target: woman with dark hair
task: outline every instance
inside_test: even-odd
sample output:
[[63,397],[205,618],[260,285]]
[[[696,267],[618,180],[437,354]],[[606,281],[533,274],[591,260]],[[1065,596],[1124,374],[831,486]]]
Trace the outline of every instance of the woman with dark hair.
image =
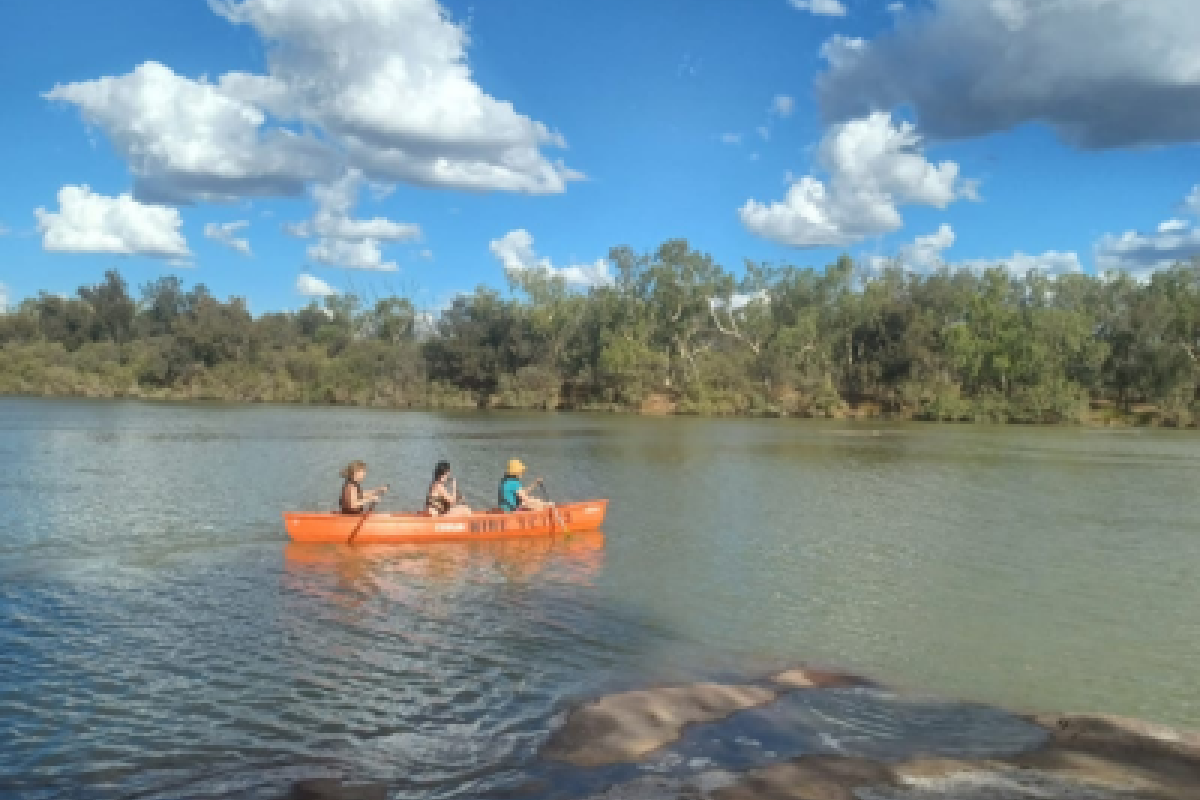
[[376,503],[388,489],[387,485],[368,491],[362,489],[361,483],[366,474],[366,463],[360,460],[354,460],[340,472],[344,482],[339,499],[340,512],[344,514],[360,514],[367,511],[366,505]]
[[449,462],[442,460],[436,464],[433,474],[433,479],[427,493],[425,508],[427,514],[431,516],[446,516],[467,515],[471,513],[470,508],[462,502],[462,498],[458,491],[456,482],[450,475],[451,468]]

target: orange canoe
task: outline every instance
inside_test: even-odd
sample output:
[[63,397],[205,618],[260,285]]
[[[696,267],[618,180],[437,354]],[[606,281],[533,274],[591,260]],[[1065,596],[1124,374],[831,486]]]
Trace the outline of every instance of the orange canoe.
[[288,513],[283,514],[286,531],[291,539],[298,542],[347,542],[356,529],[354,543],[397,543],[526,537],[599,530],[605,517],[608,500],[591,500],[559,505],[550,509],[509,513],[486,512],[463,516],[432,517],[418,514],[368,514],[365,519],[359,515]]

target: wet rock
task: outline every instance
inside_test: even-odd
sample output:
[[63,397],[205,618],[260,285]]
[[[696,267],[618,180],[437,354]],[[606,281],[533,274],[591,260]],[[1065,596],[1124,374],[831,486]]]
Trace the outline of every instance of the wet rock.
[[1156,797],[1183,800],[1200,800],[1200,734],[1142,721],[1107,715],[1039,714],[1029,718],[1051,732],[1050,741],[1045,747],[1004,761],[1019,767],[1051,771],[1083,782],[1133,790]]
[[890,769],[885,765],[871,760],[839,756],[802,756],[791,761],[748,772],[734,785],[711,793],[712,800],[856,800],[855,790],[864,787],[891,786],[895,779]]
[[598,766],[634,761],[679,738],[684,726],[720,720],[738,711],[770,703],[777,696],[774,691],[760,687],[702,683],[686,687],[676,687],[629,692],[607,696],[573,713],[564,726],[552,735],[543,753],[548,758],[581,766]]
[[388,793],[385,784],[367,783],[344,784],[340,779],[328,778],[319,778],[296,782],[284,800],[387,800]]
[[959,772],[936,778],[915,778],[905,781],[903,787],[875,788],[862,789],[856,792],[857,800],[1133,800],[1137,795],[1130,796],[1131,787],[1112,787],[1087,784],[1052,772],[1011,768],[983,771],[978,770]]
[[817,689],[838,688],[871,687],[877,685],[865,679],[851,674],[805,668],[795,668],[777,674],[771,677],[771,682],[785,689],[803,689],[810,688]]

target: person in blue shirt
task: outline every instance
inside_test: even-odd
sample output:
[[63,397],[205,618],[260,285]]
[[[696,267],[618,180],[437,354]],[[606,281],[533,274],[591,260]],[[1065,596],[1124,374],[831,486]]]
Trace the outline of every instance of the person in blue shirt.
[[517,459],[511,459],[507,465],[506,472],[499,485],[498,492],[498,500],[500,508],[505,514],[521,510],[540,510],[554,505],[531,496],[531,491],[543,482],[540,477],[527,488],[522,486],[521,477],[525,471],[525,465]]

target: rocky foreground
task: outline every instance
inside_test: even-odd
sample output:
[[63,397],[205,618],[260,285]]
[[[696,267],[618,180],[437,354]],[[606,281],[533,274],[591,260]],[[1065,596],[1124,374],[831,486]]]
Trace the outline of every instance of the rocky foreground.
[[[1015,714],[984,706],[915,700],[891,693],[853,675],[794,668],[761,681],[744,683],[702,683],[625,692],[604,696],[573,711],[547,741],[541,753],[540,778],[508,795],[514,798],[582,798],[600,800],[1200,800],[1200,734],[1115,716],[1070,714]],[[318,780],[296,785],[289,800],[370,800],[387,798],[387,787]],[[864,720],[837,730],[832,712],[858,713]],[[833,726],[839,736],[803,729]]]
[[[987,757],[950,757],[930,752],[896,760],[829,754],[805,754],[745,771],[709,770],[686,776],[642,775],[592,796],[606,800],[878,800],[1126,800],[1200,800],[1200,735],[1149,723],[1110,716],[1063,714],[1012,715],[1040,731],[1040,742],[1019,752]],[[796,669],[773,677],[768,686],[705,684],[624,693],[604,697],[575,711],[546,745],[546,757],[583,767],[637,761],[678,740],[687,727],[710,724],[743,710],[775,703],[785,693],[869,685],[851,676]]]

